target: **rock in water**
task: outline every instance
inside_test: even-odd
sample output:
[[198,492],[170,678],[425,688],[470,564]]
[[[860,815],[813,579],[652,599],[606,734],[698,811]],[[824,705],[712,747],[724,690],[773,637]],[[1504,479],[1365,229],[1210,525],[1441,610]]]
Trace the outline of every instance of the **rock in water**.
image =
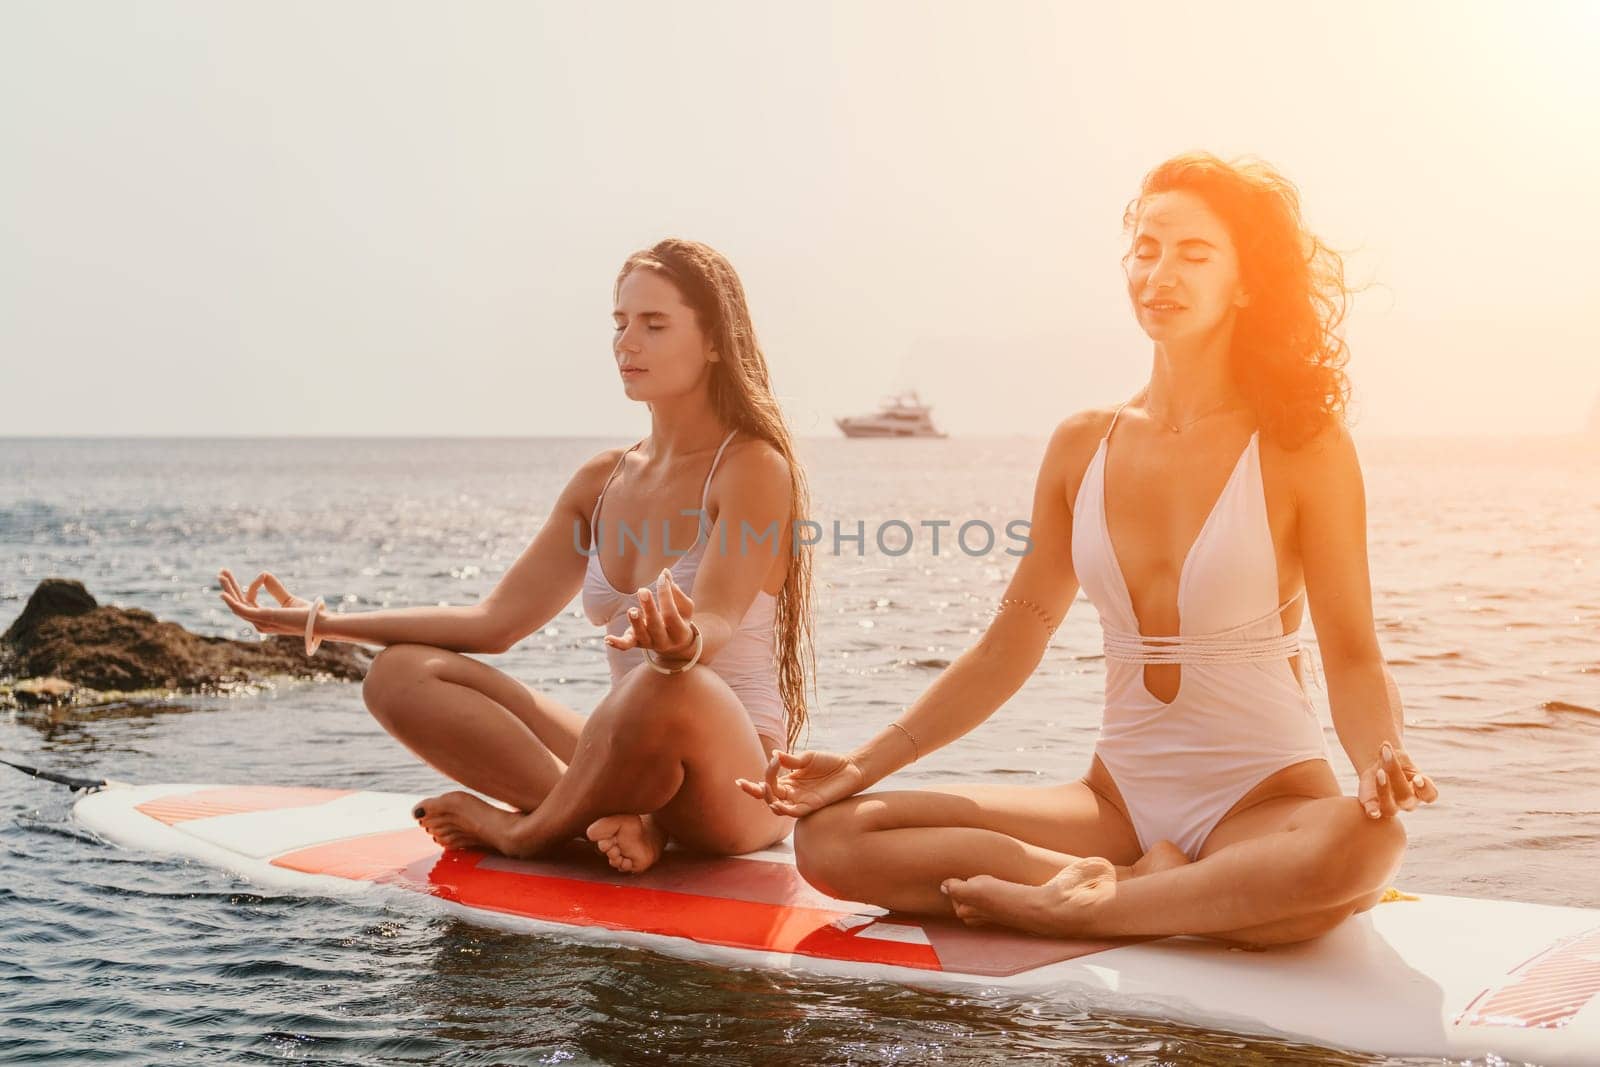
[[283,676],[358,680],[364,677],[371,655],[357,645],[325,643],[314,657],[305,657],[302,639],[276,635],[257,642],[191,634],[176,623],[159,621],[147,611],[99,605],[79,581],[52,578],[41,581],[21,614],[0,638],[0,672],[28,679],[52,678],[93,690],[129,691],[146,690],[206,691]]
[[80,581],[47,578],[38,585],[21,614],[0,638],[0,643],[15,645],[29,640],[41,622],[52,618],[80,616],[96,610],[99,606]]

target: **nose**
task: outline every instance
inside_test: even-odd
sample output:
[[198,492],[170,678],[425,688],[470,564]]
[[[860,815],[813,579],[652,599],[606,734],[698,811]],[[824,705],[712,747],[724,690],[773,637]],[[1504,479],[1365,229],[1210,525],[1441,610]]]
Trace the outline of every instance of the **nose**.
[[1170,290],[1176,286],[1176,267],[1172,260],[1163,254],[1151,268],[1146,280],[1148,286],[1158,292]]

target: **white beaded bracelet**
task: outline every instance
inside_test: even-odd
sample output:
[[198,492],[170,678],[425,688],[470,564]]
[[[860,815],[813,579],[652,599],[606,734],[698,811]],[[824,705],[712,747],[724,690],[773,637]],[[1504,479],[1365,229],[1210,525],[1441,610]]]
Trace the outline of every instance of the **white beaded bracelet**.
[[656,660],[651,650],[645,649],[645,660],[657,672],[668,675],[682,673],[695,666],[701,655],[703,647],[703,635],[697,624],[691,620],[689,624],[695,635],[695,640],[693,653],[690,659],[676,667],[670,668],[661,666]]
[[324,606],[324,599],[319,595],[314,601],[308,614],[305,632],[305,653],[308,658],[314,655],[322,642],[322,638],[314,634],[315,624],[319,613]]

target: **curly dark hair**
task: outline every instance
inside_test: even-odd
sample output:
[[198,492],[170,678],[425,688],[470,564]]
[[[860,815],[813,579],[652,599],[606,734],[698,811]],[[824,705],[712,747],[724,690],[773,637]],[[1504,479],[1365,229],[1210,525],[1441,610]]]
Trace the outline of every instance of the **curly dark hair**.
[[1283,447],[1296,450],[1331,424],[1345,424],[1351,386],[1344,370],[1349,351],[1338,330],[1346,314],[1349,296],[1342,257],[1304,226],[1297,187],[1268,164],[1252,157],[1226,161],[1203,151],[1174,156],[1144,175],[1139,195],[1125,207],[1123,229],[1131,236],[1145,201],[1159,193],[1182,190],[1197,194],[1223,221],[1238,252],[1242,287],[1251,300],[1238,310],[1230,354],[1233,379],[1251,403],[1264,432]]

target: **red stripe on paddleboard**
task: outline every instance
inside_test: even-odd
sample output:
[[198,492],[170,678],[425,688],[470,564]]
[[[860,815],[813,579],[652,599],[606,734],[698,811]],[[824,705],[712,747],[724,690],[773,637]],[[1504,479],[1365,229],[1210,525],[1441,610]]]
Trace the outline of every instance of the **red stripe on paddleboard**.
[[134,809],[168,825],[199,819],[261,811],[313,806],[347,795],[353,791],[305,787],[258,786],[201,790],[159,798],[136,805]]
[[305,873],[326,875],[354,880],[404,884],[408,888],[429,892],[426,881],[414,881],[405,877],[407,869],[421,861],[437,859],[441,854],[441,848],[419,827],[329,842],[285,854],[271,861],[274,866]]
[[1497,988],[1486,989],[1475,997],[1455,1020],[1456,1025],[1507,1026],[1534,1028],[1559,1028],[1564,1026],[1600,992],[1600,928],[1560,941],[1514,969],[1508,977],[1515,980]]
[[[930,945],[855,936],[870,923],[854,912],[810,906],[792,906],[542,874],[480,866],[486,855],[476,851],[442,851],[418,828],[319,845],[276,858],[272,865],[297,871],[393,884],[421,891],[473,908],[554,923],[670,936],[737,949],[806,955],[836,960],[929,970],[941,970],[938,956]],[[431,855],[438,858],[429,870],[420,862]],[[841,929],[841,920],[852,920],[856,929]]]

